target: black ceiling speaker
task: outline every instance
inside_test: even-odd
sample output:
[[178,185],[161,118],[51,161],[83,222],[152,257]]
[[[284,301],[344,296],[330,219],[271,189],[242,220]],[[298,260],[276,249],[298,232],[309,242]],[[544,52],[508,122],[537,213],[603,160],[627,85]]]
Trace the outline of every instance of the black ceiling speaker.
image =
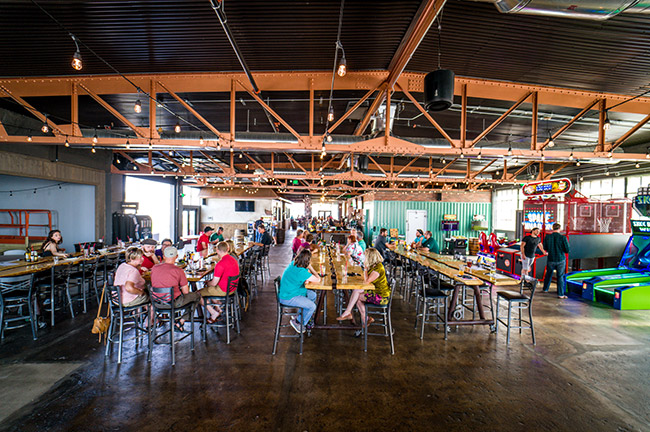
[[453,102],[455,73],[451,70],[439,69],[427,74],[424,79],[424,93],[425,109],[428,111],[441,111],[449,109]]

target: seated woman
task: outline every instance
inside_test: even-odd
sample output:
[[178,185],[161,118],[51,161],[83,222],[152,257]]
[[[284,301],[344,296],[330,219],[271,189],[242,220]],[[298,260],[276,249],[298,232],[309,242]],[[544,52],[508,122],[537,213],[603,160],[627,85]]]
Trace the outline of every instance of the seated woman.
[[348,235],[348,242],[345,248],[345,253],[348,262],[349,262],[353,265],[362,266],[365,259],[365,255],[363,251],[357,242],[356,236],[352,235]]
[[[373,283],[374,289],[365,291],[360,289],[354,290],[351,296],[346,309],[341,316],[336,319],[340,321],[352,319],[352,310],[356,304],[360,314],[362,324],[365,323],[365,303],[370,303],[378,305],[384,305],[388,303],[391,292],[386,276],[383,264],[383,258],[379,252],[374,248],[368,248],[365,255],[364,276],[364,284]],[[370,316],[367,323],[371,323],[375,320]]]
[[150,298],[145,290],[145,281],[142,277],[139,271],[142,265],[143,259],[143,251],[136,247],[131,247],[126,250],[125,258],[126,262],[120,264],[116,271],[114,279],[114,285],[120,287],[121,298],[123,306],[135,306],[148,303]]
[[234,241],[229,239],[224,242],[227,243],[228,247],[228,251],[230,256],[231,256],[237,260],[239,259],[239,257],[236,251],[236,247],[235,246]]
[[[307,249],[302,249],[291,264],[287,267],[282,276],[279,291],[279,299],[281,304],[294,307],[302,308],[303,312],[302,323],[304,332],[304,326],[308,323],[316,308],[316,292],[305,289],[305,282],[319,283],[321,279],[311,265],[311,252]],[[295,316],[290,322],[291,325],[296,332],[300,333],[300,324]]]
[[298,229],[295,237],[292,243],[292,249],[293,257],[295,257],[297,253],[300,246],[302,245],[303,241],[303,231],[302,229]]
[[300,252],[300,251],[304,249],[312,251],[316,249],[316,245],[312,244],[314,239],[314,238],[313,234],[309,233],[308,232],[305,236],[303,232],[303,236],[302,241],[300,245],[297,250],[296,257]]
[[46,240],[42,243],[40,254],[43,257],[48,257],[53,256],[65,258],[70,255],[64,253],[65,249],[58,247],[62,242],[62,236],[60,230],[51,230],[48,235]]

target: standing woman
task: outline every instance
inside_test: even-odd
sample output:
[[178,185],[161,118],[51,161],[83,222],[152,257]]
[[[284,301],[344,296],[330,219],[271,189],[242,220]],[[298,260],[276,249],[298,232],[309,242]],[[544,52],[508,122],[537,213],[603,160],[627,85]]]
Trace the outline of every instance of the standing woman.
[[40,254],[43,257],[48,257],[53,256],[65,258],[69,256],[63,252],[66,250],[58,247],[62,242],[62,236],[60,230],[51,230],[48,235],[46,240],[42,243]]
[[[365,255],[364,276],[364,283],[368,284],[373,283],[374,289],[364,291],[360,289],[354,290],[350,298],[347,308],[337,320],[342,321],[352,319],[352,310],[356,304],[361,317],[361,322],[365,324],[365,303],[370,303],[378,305],[384,305],[388,303],[391,292],[386,276],[383,264],[383,256],[374,248],[368,248]],[[375,320],[370,316],[367,323],[371,323]]]

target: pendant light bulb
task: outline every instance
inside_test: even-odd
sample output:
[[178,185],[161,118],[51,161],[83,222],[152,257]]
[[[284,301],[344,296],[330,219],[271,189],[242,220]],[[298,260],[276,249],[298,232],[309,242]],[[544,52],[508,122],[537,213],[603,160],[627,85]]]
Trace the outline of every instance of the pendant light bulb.
[[96,151],[95,147],[92,147],[91,150],[92,153],[96,153]]
[[511,145],[509,145],[507,153],[508,156],[512,156],[513,153]]
[[334,121],[334,110],[332,106],[330,106],[327,118],[328,122],[330,122]]
[[578,166],[581,166],[581,161],[579,160],[577,160],[576,165],[576,166],[580,167]]
[[95,144],[99,143],[98,142],[98,137],[96,133],[95,134],[92,139],[92,143]]
[[29,142],[32,142],[33,139],[31,135],[30,134],[27,138],[28,143]]
[[47,133],[51,130],[50,129],[47,123],[47,119],[46,119],[41,128],[41,130],[43,133]]
[[200,136],[199,139],[199,144],[202,145],[204,144],[204,140],[202,136]]
[[638,168],[636,169],[640,168],[640,165],[638,161],[635,165],[635,168]]
[[610,172],[608,168],[605,173],[606,176],[609,176],[610,174]]
[[605,120],[603,124],[603,129],[606,131],[610,129],[611,125],[611,123],[608,116],[608,110],[606,110],[605,113]]
[[570,155],[569,158],[570,161],[574,160],[573,150],[572,150]]
[[180,133],[181,131],[181,127],[179,123],[177,122],[174,128],[175,133]]
[[134,110],[136,113],[141,113],[142,111],[142,105],[140,100],[135,101]]
[[126,149],[130,149],[130,144],[129,140],[127,140],[125,145]]
[[67,137],[66,138],[64,145],[66,147],[70,147],[69,141]]
[[73,69],[77,70],[78,71],[82,70],[83,66],[83,64],[81,54],[78,50],[74,53],[73,58],[71,64]]
[[328,133],[326,137],[327,142],[331,142],[333,141],[333,137]]
[[341,76],[339,77],[343,77],[345,76],[347,72],[347,68],[346,59],[344,55],[343,55],[339,63],[337,70],[337,75]]

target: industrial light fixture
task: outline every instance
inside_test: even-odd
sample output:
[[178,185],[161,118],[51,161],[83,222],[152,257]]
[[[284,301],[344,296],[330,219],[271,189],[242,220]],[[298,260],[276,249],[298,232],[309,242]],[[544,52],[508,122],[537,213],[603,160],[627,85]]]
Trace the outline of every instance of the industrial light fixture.
[[74,35],[70,34],[71,37],[76,46],[76,50],[73,56],[72,63],[71,61],[72,68],[78,71],[82,70],[83,66],[82,58],[81,55],[77,41]]
[[330,122],[334,121],[334,111],[333,106],[330,106],[327,118],[328,122]]
[[608,110],[605,110],[605,120],[603,124],[603,128],[606,132],[611,127],[611,123],[608,116]]
[[70,147],[69,141],[67,137],[66,137],[64,145],[66,147]]
[[337,70],[337,74],[341,77],[345,76],[347,72],[347,64],[346,59],[345,52],[341,43],[340,40],[337,40],[336,45],[337,50],[341,49],[342,55],[342,56],[338,64]]
[[174,128],[175,133],[180,133],[181,131],[181,127],[179,123],[177,122]]
[[134,107],[134,111],[137,113],[141,113],[142,109],[142,105],[140,100],[139,99],[135,102]]
[[45,115],[45,119],[43,124],[41,128],[41,131],[44,133],[48,133],[50,130],[49,126],[47,122],[47,115]]
[[549,129],[548,134],[548,142],[547,146],[551,148],[554,147],[555,144],[552,137],[551,131]]

